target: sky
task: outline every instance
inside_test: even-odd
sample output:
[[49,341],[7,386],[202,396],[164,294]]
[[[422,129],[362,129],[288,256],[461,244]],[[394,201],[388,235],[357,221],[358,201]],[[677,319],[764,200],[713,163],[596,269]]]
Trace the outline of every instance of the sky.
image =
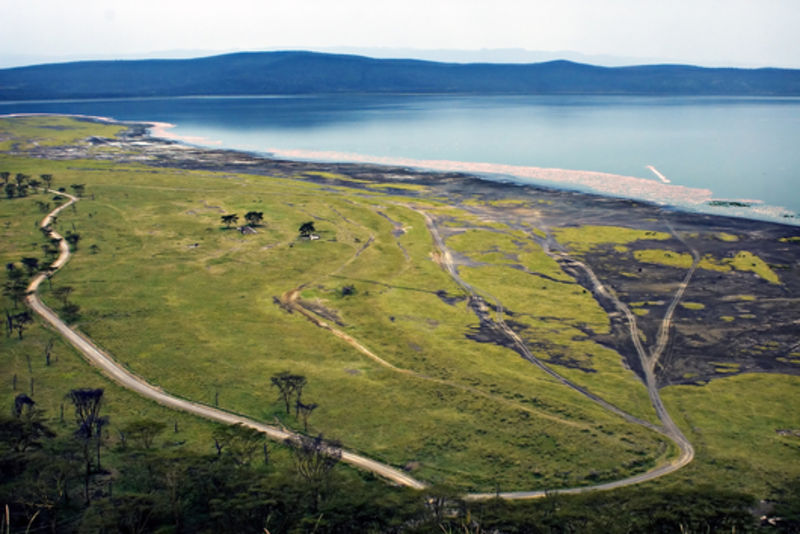
[[214,3],[194,0],[0,0],[0,58],[6,67],[13,61],[130,57],[157,55],[207,55],[217,52],[292,49],[364,51],[367,55],[390,55],[401,48],[404,55],[425,55],[425,51],[519,49],[531,51],[571,51],[595,58],[616,57],[635,64],[637,57],[652,62],[676,62],[710,66],[770,66],[800,68],[800,0],[334,0],[228,0]]

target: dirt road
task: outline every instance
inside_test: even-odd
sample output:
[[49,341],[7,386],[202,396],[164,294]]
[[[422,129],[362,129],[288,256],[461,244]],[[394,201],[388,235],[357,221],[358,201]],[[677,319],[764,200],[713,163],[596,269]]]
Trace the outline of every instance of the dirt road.
[[[116,383],[142,396],[169,408],[182,411],[225,424],[240,424],[263,432],[272,439],[280,442],[299,435],[283,429],[215,408],[174,396],[151,384],[124,368],[90,340],[63,322],[57,314],[43,303],[37,293],[38,288],[47,277],[48,273],[40,273],[30,282],[26,304],[57,331],[89,361]],[[693,449],[674,424],[661,403],[654,382],[648,385],[648,390],[652,387],[651,400],[658,401],[657,411],[665,428],[661,429],[651,423],[638,419],[565,379],[537,360],[526,348],[524,342],[500,319],[498,324],[516,343],[530,355],[532,361],[563,383],[629,421],[663,433],[677,443],[683,453],[678,459],[647,472],[620,480],[597,485],[548,491],[543,490],[494,493],[475,493],[464,495],[468,500],[480,500],[498,497],[506,499],[527,499],[540,498],[550,494],[569,494],[611,489],[645,482],[672,472],[689,463],[693,457]],[[359,468],[373,473],[399,485],[422,490],[428,486],[402,471],[355,453],[342,450],[342,461]],[[423,213],[442,257],[442,265],[465,290],[480,298],[474,288],[460,278],[449,251],[429,216]],[[54,263],[51,273],[63,267],[70,258],[69,244],[51,228],[48,236],[59,240],[60,255]],[[371,358],[389,367],[395,367],[379,357],[342,332],[325,325],[324,326]],[[52,211],[41,223],[41,228],[48,228],[59,213],[80,200],[72,195],[50,191],[70,198],[69,202]],[[599,290],[604,290],[602,284],[594,277]],[[312,314],[307,313],[304,317],[318,321]],[[682,286],[684,290],[691,276],[687,276]],[[395,369],[416,375],[414,371]],[[655,366],[656,356],[649,359]],[[632,336],[636,330],[632,325]]]
[[[34,278],[28,288],[29,294],[26,300],[27,305],[58,332],[88,360],[116,383],[146,398],[173,409],[182,411],[225,424],[241,424],[263,432],[273,440],[282,441],[298,435],[280,428],[258,422],[245,417],[173,396],[154,386],[125,369],[106,353],[84,336],[71,328],[54,312],[43,303],[36,292],[41,283],[48,277],[42,272]],[[417,489],[423,489],[427,485],[399,470],[357,454],[342,450],[342,461],[387,479],[397,484]],[[49,234],[51,238],[61,239],[59,256],[53,266],[56,271],[67,262],[70,256],[69,245],[52,229]],[[79,198],[61,193],[70,198],[70,202],[66,203],[49,214],[41,223],[42,228],[48,227],[55,216],[62,210],[77,202]]]
[[[546,493],[567,494],[624,487],[655,479],[678,470],[692,461],[694,457],[694,449],[689,441],[672,420],[659,395],[654,372],[655,366],[667,343],[673,312],[680,301],[699,262],[699,254],[686,243],[667,222],[671,232],[691,250],[695,261],[680,285],[662,321],[657,343],[649,355],[645,350],[640,339],[634,314],[612,292],[608,291],[590,268],[583,263],[568,257],[564,252],[553,252],[546,246],[545,251],[560,263],[566,263],[584,270],[591,281],[593,292],[612,301],[627,318],[631,336],[645,373],[645,382],[651,402],[662,426],[660,427],[631,415],[562,376],[533,355],[524,342],[503,320],[503,308],[498,299],[488,295],[494,302],[497,311],[493,326],[513,342],[513,346],[520,355],[556,379],[561,383],[628,421],[657,431],[674,442],[680,450],[679,458],[644,473],[616,481],[593,486],[555,490]],[[422,210],[415,210],[422,215],[438,249],[441,265],[465,291],[480,302],[483,298],[474,287],[461,278],[450,253],[432,218]],[[484,499],[496,496],[509,499],[539,498],[545,496],[545,491],[534,491],[493,494],[471,494],[468,499]],[[475,310],[480,315],[482,310]]]

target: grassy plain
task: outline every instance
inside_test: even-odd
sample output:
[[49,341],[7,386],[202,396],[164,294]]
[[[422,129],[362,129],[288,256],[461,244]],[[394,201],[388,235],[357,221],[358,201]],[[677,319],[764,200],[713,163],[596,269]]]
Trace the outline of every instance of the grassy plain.
[[[291,370],[309,378],[303,399],[320,404],[310,419],[310,431],[342,439],[344,446],[399,467],[407,466],[417,478],[466,490],[519,490],[564,487],[615,479],[645,470],[675,451],[658,435],[623,421],[561,385],[509,349],[468,339],[478,325],[462,291],[435,262],[436,249],[419,210],[452,218],[447,245],[464,259],[459,271],[466,280],[503,303],[507,319],[543,358],[552,360],[559,372],[638,417],[655,421],[645,390],[615,351],[590,341],[584,331],[607,332],[609,319],[594,299],[522,232],[434,201],[402,196],[403,188],[368,187],[357,181],[351,187],[229,173],[156,168],[91,160],[49,161],[0,154],[0,171],[55,175],[54,187],[86,183],[86,198],[59,217],[57,229],[80,232],[79,248],[65,269],[54,276],[53,287],[73,286],[70,299],[81,306],[78,327],[135,373],[175,394],[244,414],[298,429],[302,425],[284,412],[268,379],[277,372]],[[109,408],[120,421],[145,414],[179,420],[181,431],[208,436],[210,425],[142,401],[108,383],[66,347],[58,346],[59,361],[49,368],[33,365],[37,393],[51,412],[69,388],[103,384],[116,400]],[[2,261],[40,254],[37,197],[0,201],[3,240]],[[294,288],[338,321],[341,328],[398,369],[382,366],[297,314],[288,314],[273,299]],[[609,227],[593,232],[565,228],[558,238],[590,248],[607,241],[620,246],[639,240],[666,240],[670,234]],[[28,377],[26,354],[37,355],[48,333],[38,325],[21,341],[3,339],[3,376]],[[696,413],[708,418],[725,408],[716,403],[714,383],[700,388],[667,388],[668,402],[688,418]],[[667,479],[733,482],[719,467],[727,437],[718,433],[703,443],[694,470]],[[264,211],[264,223],[253,236],[222,226],[221,214]],[[320,241],[298,240],[297,226],[313,219]],[[767,460],[751,488],[763,489],[765,476],[786,476]],[[739,429],[741,436],[760,435],[762,423],[742,418]],[[785,377],[774,386],[785,395],[797,388],[797,378]],[[57,143],[88,135],[57,128]],[[19,125],[0,122],[0,126],[22,138]],[[56,307],[57,300],[44,285],[43,298]],[[14,394],[6,381],[3,391],[8,403]],[[343,184],[341,176],[316,176]],[[798,425],[780,413],[784,426]],[[747,449],[757,461],[760,451]]]
[[795,376],[753,373],[734,376],[715,380],[703,386],[670,386],[662,390],[662,397],[676,422],[695,446],[697,456],[695,461],[676,475],[673,483],[711,481],[719,487],[744,488],[756,495],[768,495],[788,480],[796,480],[800,475],[797,457],[800,438],[796,433],[800,426],[800,414],[797,410],[796,399],[800,398],[800,380]]
[[[0,405],[9,410],[16,395],[25,393],[35,400],[37,408],[43,410],[49,426],[59,434],[70,434],[75,428],[73,405],[65,397],[70,390],[84,388],[104,388],[102,414],[110,417],[111,426],[104,443],[109,447],[115,447],[119,442],[117,431],[127,423],[143,419],[163,422],[168,426],[156,440],[157,445],[177,452],[189,450],[199,454],[210,454],[214,451],[211,435],[216,425],[202,419],[166,408],[142,398],[110,381],[86,363],[79,354],[53,331],[37,321],[25,331],[21,341],[16,334],[0,337],[0,377]],[[38,223],[43,215],[34,202],[44,198],[43,193],[25,198],[0,202],[0,240],[4,244],[0,251],[0,260],[4,266],[13,261],[19,265],[20,257],[40,255],[41,234],[38,230]],[[0,299],[3,309],[14,313],[23,310],[21,304],[16,308],[11,300],[4,295]],[[53,342],[50,365],[46,363],[45,351],[49,342]]]
[[0,120],[0,150],[25,150],[37,146],[58,146],[67,145],[81,141],[90,136],[103,137],[113,137],[127,128],[123,126],[112,124],[100,124],[96,122],[58,116],[35,116],[31,117],[13,117]]
[[[217,394],[222,408],[298,428],[300,424],[284,414],[268,378],[284,369],[303,374],[310,380],[303,397],[321,405],[311,418],[311,430],[342,439],[346,446],[397,466],[420,465],[414,474],[424,480],[450,483],[465,489],[522,489],[576,485],[617,478],[652,466],[669,448],[655,433],[627,424],[561,386],[505,348],[471,342],[465,338],[475,320],[464,304],[452,307],[435,295],[440,289],[455,295],[459,290],[430,258],[433,246],[420,215],[382,195],[364,199],[297,181],[202,172],[162,170],[97,162],[39,162],[4,157],[0,166],[28,174],[53,173],[56,184],[86,183],[86,198],[58,219],[58,229],[78,231],[83,237],[69,266],[53,278],[53,285],[74,287],[70,300],[82,307],[78,327],[136,373],[172,393],[212,404]],[[301,285],[341,315],[345,331],[395,365],[431,378],[417,378],[380,366],[299,316],[285,313],[272,298]],[[266,222],[253,237],[222,228],[220,214],[264,210]],[[315,220],[320,241],[297,240],[297,227],[305,220]],[[357,294],[343,299],[338,290],[344,284],[356,286]],[[391,219],[409,229],[395,238]],[[58,301],[44,288],[43,298],[55,306]]]

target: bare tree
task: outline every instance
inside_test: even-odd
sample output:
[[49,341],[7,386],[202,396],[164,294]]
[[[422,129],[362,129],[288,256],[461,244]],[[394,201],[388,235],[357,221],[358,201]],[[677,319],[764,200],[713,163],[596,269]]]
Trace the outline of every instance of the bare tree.
[[46,345],[44,350],[45,360],[46,366],[50,366],[51,362],[51,355],[55,340],[53,338],[49,339]]
[[308,419],[311,414],[319,405],[315,403],[305,404],[298,400],[296,403],[296,412],[302,418],[304,426],[304,432],[308,433]]
[[[85,466],[84,489],[86,502],[90,503],[89,482],[92,472],[92,458],[90,446],[95,436],[99,441],[102,428],[108,422],[108,418],[101,418],[99,414],[102,405],[103,389],[89,389],[84,388],[71,390],[66,396],[74,405],[77,428],[75,436],[81,441]],[[99,466],[99,453],[100,447],[98,443],[97,450],[98,468]]]
[[307,382],[305,376],[292,374],[288,370],[271,376],[271,385],[279,389],[279,398],[284,401],[287,415],[289,412],[293,395],[296,402],[300,400],[303,388]]

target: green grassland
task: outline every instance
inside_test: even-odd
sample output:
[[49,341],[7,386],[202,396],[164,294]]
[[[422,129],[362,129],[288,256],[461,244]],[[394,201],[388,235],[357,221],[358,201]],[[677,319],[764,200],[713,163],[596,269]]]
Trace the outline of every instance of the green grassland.
[[[752,272],[762,278],[774,284],[779,284],[780,280],[777,274],[771,269],[769,265],[756,255],[748,251],[740,251],[732,258],[726,258],[719,260],[707,255],[700,260],[697,268],[720,272],[727,272],[732,270]],[[693,259],[690,254],[658,249],[636,250],[633,255],[639,262],[657,264],[686,269],[692,265]]]
[[800,478],[800,467],[797,461],[800,439],[796,432],[800,427],[800,414],[797,410],[796,400],[800,394],[800,380],[795,376],[767,374],[744,374],[715,380],[704,386],[670,386],[662,390],[662,397],[676,422],[694,444],[697,456],[694,462],[676,474],[674,483],[696,483],[703,480],[712,480],[720,487],[742,487],[756,495],[766,495],[785,481]]
[[80,120],[74,118],[49,116],[33,116],[31,117],[13,117],[0,120],[0,150],[25,150],[38,146],[57,146],[68,145],[82,140],[89,136],[102,137],[113,137],[125,130],[123,126]]
[[[104,441],[107,448],[117,448],[120,443],[118,431],[128,423],[139,420],[150,420],[166,423],[166,428],[156,440],[156,445],[179,456],[187,453],[210,454],[214,451],[212,436],[216,424],[187,414],[168,409],[144,399],[106,379],[100,372],[86,363],[72,346],[65,343],[55,332],[37,321],[26,330],[21,341],[16,334],[0,337],[0,405],[9,410],[16,396],[21,393],[29,395],[43,412],[48,426],[58,434],[71,434],[75,428],[73,405],[65,397],[71,389],[104,388],[102,414],[109,416],[111,425]],[[0,240],[4,244],[0,251],[0,259],[4,265],[14,261],[18,264],[21,257],[40,254],[41,235],[36,222],[43,216],[34,202],[44,197],[41,193],[27,198],[0,202]],[[15,308],[13,302],[4,295],[0,299],[3,309],[14,313],[22,310],[21,304]],[[276,452],[280,462],[288,462],[288,454],[277,447]],[[52,342],[50,365],[46,362],[45,349]],[[109,455],[110,461],[114,463],[115,455]]]
[[584,252],[601,245],[614,245],[618,246],[641,240],[667,240],[673,238],[670,234],[663,232],[649,231],[631,228],[611,226],[584,225],[554,229],[554,234],[558,241],[566,246],[573,252]]
[[[200,172],[164,171],[94,162],[33,162],[5,158],[1,166],[30,174],[49,172],[58,183],[87,183],[87,198],[58,218],[58,230],[76,229],[83,237],[68,267],[54,277],[52,285],[74,287],[70,300],[81,306],[81,317],[76,326],[136,373],[172,393],[211,404],[218,392],[220,407],[267,421],[279,418],[296,429],[299,423],[283,414],[268,378],[287,369],[309,377],[304,397],[321,405],[311,419],[312,430],[342,439],[347,447],[395,465],[420,464],[415,476],[431,482],[448,482],[464,489],[559,487],[613,479],[651,467],[671,450],[659,435],[626,423],[561,386],[509,350],[465,339],[476,319],[464,306],[449,306],[434,293],[440,290],[456,295],[459,290],[430,257],[434,247],[420,214],[381,196],[365,199],[335,194],[303,182]],[[340,314],[346,331],[395,366],[426,376],[422,379],[382,367],[295,313],[290,315],[273,303],[273,297],[301,285]],[[255,236],[245,236],[221,226],[220,215],[254,209],[265,212],[265,224]],[[305,220],[315,220],[320,241],[297,240],[297,226]],[[409,228],[396,239],[392,234],[393,224],[378,211]],[[336,298],[338,287],[354,284],[356,295]],[[43,288],[44,300],[57,307],[57,300]],[[39,214],[31,212],[27,226],[32,229]],[[17,202],[7,201],[2,207],[14,210]],[[352,258],[372,238],[371,243],[356,259]]]
[[[299,180],[169,169],[95,161],[47,161],[0,154],[0,171],[54,175],[54,187],[86,183],[86,198],[59,216],[56,229],[78,231],[82,238],[69,264],[53,278],[53,288],[70,285],[81,315],[75,326],[135,373],[173,394],[211,404],[258,419],[300,429],[303,425],[284,413],[269,379],[285,369],[308,377],[304,398],[321,406],[311,415],[309,431],[341,439],[345,447],[399,467],[413,466],[413,476],[428,482],[450,484],[462,490],[524,490],[584,485],[641,472],[674,454],[674,448],[658,434],[628,423],[561,385],[509,349],[467,338],[478,324],[459,287],[435,262],[436,248],[420,211],[426,211],[457,231],[446,242],[464,261],[459,273],[486,296],[498,298],[506,310],[506,318],[535,351],[563,375],[640,418],[656,421],[645,389],[614,351],[590,341],[585,331],[608,332],[609,322],[601,307],[525,233],[438,202],[402,196],[403,188],[333,187]],[[49,411],[56,410],[68,388],[105,384],[115,420],[141,417],[178,419],[181,432],[208,436],[210,425],[138,399],[110,384],[63,345],[58,345],[59,362],[48,368],[34,358],[37,401],[40,395]],[[41,253],[39,194],[26,199],[0,200],[3,262]],[[326,319],[395,367],[381,365],[296,313],[288,313],[273,300],[298,287],[302,299],[327,310]],[[605,227],[586,233],[585,228],[557,230],[558,239],[588,249],[597,244],[669,239],[669,234]],[[29,378],[25,354],[39,354],[49,332],[36,325],[22,341],[3,338],[2,376],[17,374],[21,385]],[[699,388],[668,388],[669,403],[688,417],[728,410],[711,395],[717,382]],[[725,457],[724,435],[699,442],[698,467],[679,479],[733,482],[715,463]],[[265,221],[252,236],[222,226],[221,214],[263,211]],[[48,123],[21,125],[0,121],[0,126],[20,140]],[[788,476],[768,460],[750,488],[763,489],[763,476]],[[313,220],[320,240],[298,240],[298,226]],[[738,431],[744,437],[761,432],[762,423],[742,418]],[[781,377],[776,390],[788,394],[798,385],[795,377]],[[65,140],[86,137],[87,131],[54,130]],[[41,289],[44,300],[57,308],[58,302],[45,283]],[[8,402],[14,393],[6,379],[2,392]]]

